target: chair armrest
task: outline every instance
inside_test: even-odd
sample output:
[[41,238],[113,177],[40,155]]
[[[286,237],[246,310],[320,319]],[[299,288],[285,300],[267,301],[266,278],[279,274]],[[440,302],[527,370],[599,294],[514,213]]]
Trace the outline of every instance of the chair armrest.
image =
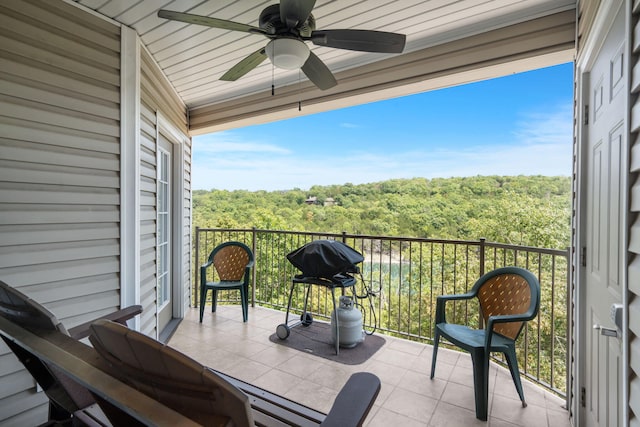
[[88,337],[90,334],[90,325],[97,320],[102,319],[110,320],[121,324],[126,325],[126,321],[134,317],[142,312],[142,305],[134,305],[129,307],[128,307],[87,322],[69,329],[68,332],[71,337],[78,340]]
[[536,315],[535,310],[528,310],[527,312],[519,314],[505,315],[497,315],[491,316],[487,319],[485,341],[485,351],[488,352],[492,341],[492,337],[494,332],[493,327],[495,323],[521,322],[525,322],[533,319]]
[[206,263],[200,266],[200,286],[203,288],[207,281],[206,277],[206,272],[207,268],[211,266],[213,263],[212,259]]
[[487,321],[487,327],[491,326],[495,323],[504,323],[522,321],[528,321],[533,319],[536,315],[535,313],[525,312],[526,313],[507,315],[498,315],[490,316]]
[[437,297],[437,300],[446,300],[444,301],[453,300],[461,300],[470,299],[476,296],[476,293],[469,292],[469,293],[462,294],[446,295],[441,295]]
[[373,374],[366,372],[359,372],[352,375],[336,397],[334,403],[327,416],[320,426],[326,427],[361,426],[373,405],[381,387],[380,379]]
[[464,300],[470,299],[475,297],[476,293],[470,292],[465,294],[443,295],[438,296],[436,302],[436,324],[442,323],[446,322],[445,309],[445,304],[447,301]]

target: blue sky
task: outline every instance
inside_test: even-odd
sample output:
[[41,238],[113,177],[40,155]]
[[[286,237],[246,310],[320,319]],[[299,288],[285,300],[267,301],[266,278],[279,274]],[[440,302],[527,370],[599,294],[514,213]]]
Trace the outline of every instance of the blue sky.
[[486,175],[570,175],[572,150],[573,64],[569,63],[496,79],[312,115],[306,115],[287,120],[193,137],[193,189],[264,190],[309,189],[312,185],[355,184],[383,181],[387,179],[422,177],[426,178]]

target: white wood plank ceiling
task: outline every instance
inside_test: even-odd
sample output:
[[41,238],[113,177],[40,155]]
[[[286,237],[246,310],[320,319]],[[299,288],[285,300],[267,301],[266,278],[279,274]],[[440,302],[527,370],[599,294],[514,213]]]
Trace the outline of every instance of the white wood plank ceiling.
[[[277,88],[307,79],[301,72],[275,69],[268,60],[235,82],[220,81],[219,77],[235,64],[268,42],[264,36],[225,30],[161,19],[156,16],[159,8],[202,15],[258,26],[258,17],[263,9],[278,0],[84,0],[74,0],[84,6],[135,29],[146,46],[188,107],[192,108],[226,101],[269,90],[273,80]],[[575,8],[576,0],[317,0],[313,13],[317,29],[362,29],[398,32],[407,35],[406,53],[539,17]],[[388,58],[389,54],[365,53],[315,46],[308,42],[310,48],[335,73]]]

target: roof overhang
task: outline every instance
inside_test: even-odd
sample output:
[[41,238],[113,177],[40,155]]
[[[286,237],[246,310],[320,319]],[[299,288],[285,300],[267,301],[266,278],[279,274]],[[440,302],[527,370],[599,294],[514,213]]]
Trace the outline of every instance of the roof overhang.
[[231,0],[202,1],[176,0],[161,5],[155,0],[124,2],[120,0],[65,0],[136,31],[145,48],[189,111],[191,133],[195,135],[319,112],[462,84],[567,62],[574,59],[576,32],[576,0],[375,0],[360,2],[345,0],[316,0],[313,12],[318,29],[364,29],[405,33],[408,42],[402,54],[367,53],[319,46],[309,43],[309,48],[331,69],[339,85],[320,92],[301,72],[275,69],[267,60],[236,81],[230,82],[218,79],[231,67],[267,43],[265,36],[162,19],[157,14],[160,8],[212,17],[255,26],[260,12],[278,0],[241,1]]
[[344,71],[335,75],[341,84],[327,91],[320,91],[308,82],[277,88],[274,95],[268,90],[258,93],[190,109],[190,128],[193,135],[201,134],[295,117],[304,114],[310,114],[448,87],[569,62],[575,58],[575,12],[570,10],[464,38]]

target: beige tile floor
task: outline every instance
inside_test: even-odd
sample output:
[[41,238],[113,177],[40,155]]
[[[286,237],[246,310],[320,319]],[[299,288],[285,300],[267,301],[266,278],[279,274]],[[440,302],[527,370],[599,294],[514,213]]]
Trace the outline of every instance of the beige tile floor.
[[367,361],[359,365],[344,365],[274,344],[268,338],[284,320],[283,312],[258,307],[250,309],[248,323],[242,323],[240,306],[219,306],[215,314],[207,307],[202,325],[198,321],[198,309],[189,310],[169,344],[206,365],[326,413],[351,372],[368,371],[377,375],[382,381],[381,391],[365,423],[369,427],[385,426],[476,426],[505,427],[509,426],[570,427],[569,418],[562,399],[527,381],[523,385],[528,407],[522,408],[508,370],[492,364],[490,374],[489,422],[478,421],[475,417],[472,370],[470,357],[466,354],[444,349],[439,350],[436,378],[429,380],[432,351],[431,346],[385,336],[386,344]]

